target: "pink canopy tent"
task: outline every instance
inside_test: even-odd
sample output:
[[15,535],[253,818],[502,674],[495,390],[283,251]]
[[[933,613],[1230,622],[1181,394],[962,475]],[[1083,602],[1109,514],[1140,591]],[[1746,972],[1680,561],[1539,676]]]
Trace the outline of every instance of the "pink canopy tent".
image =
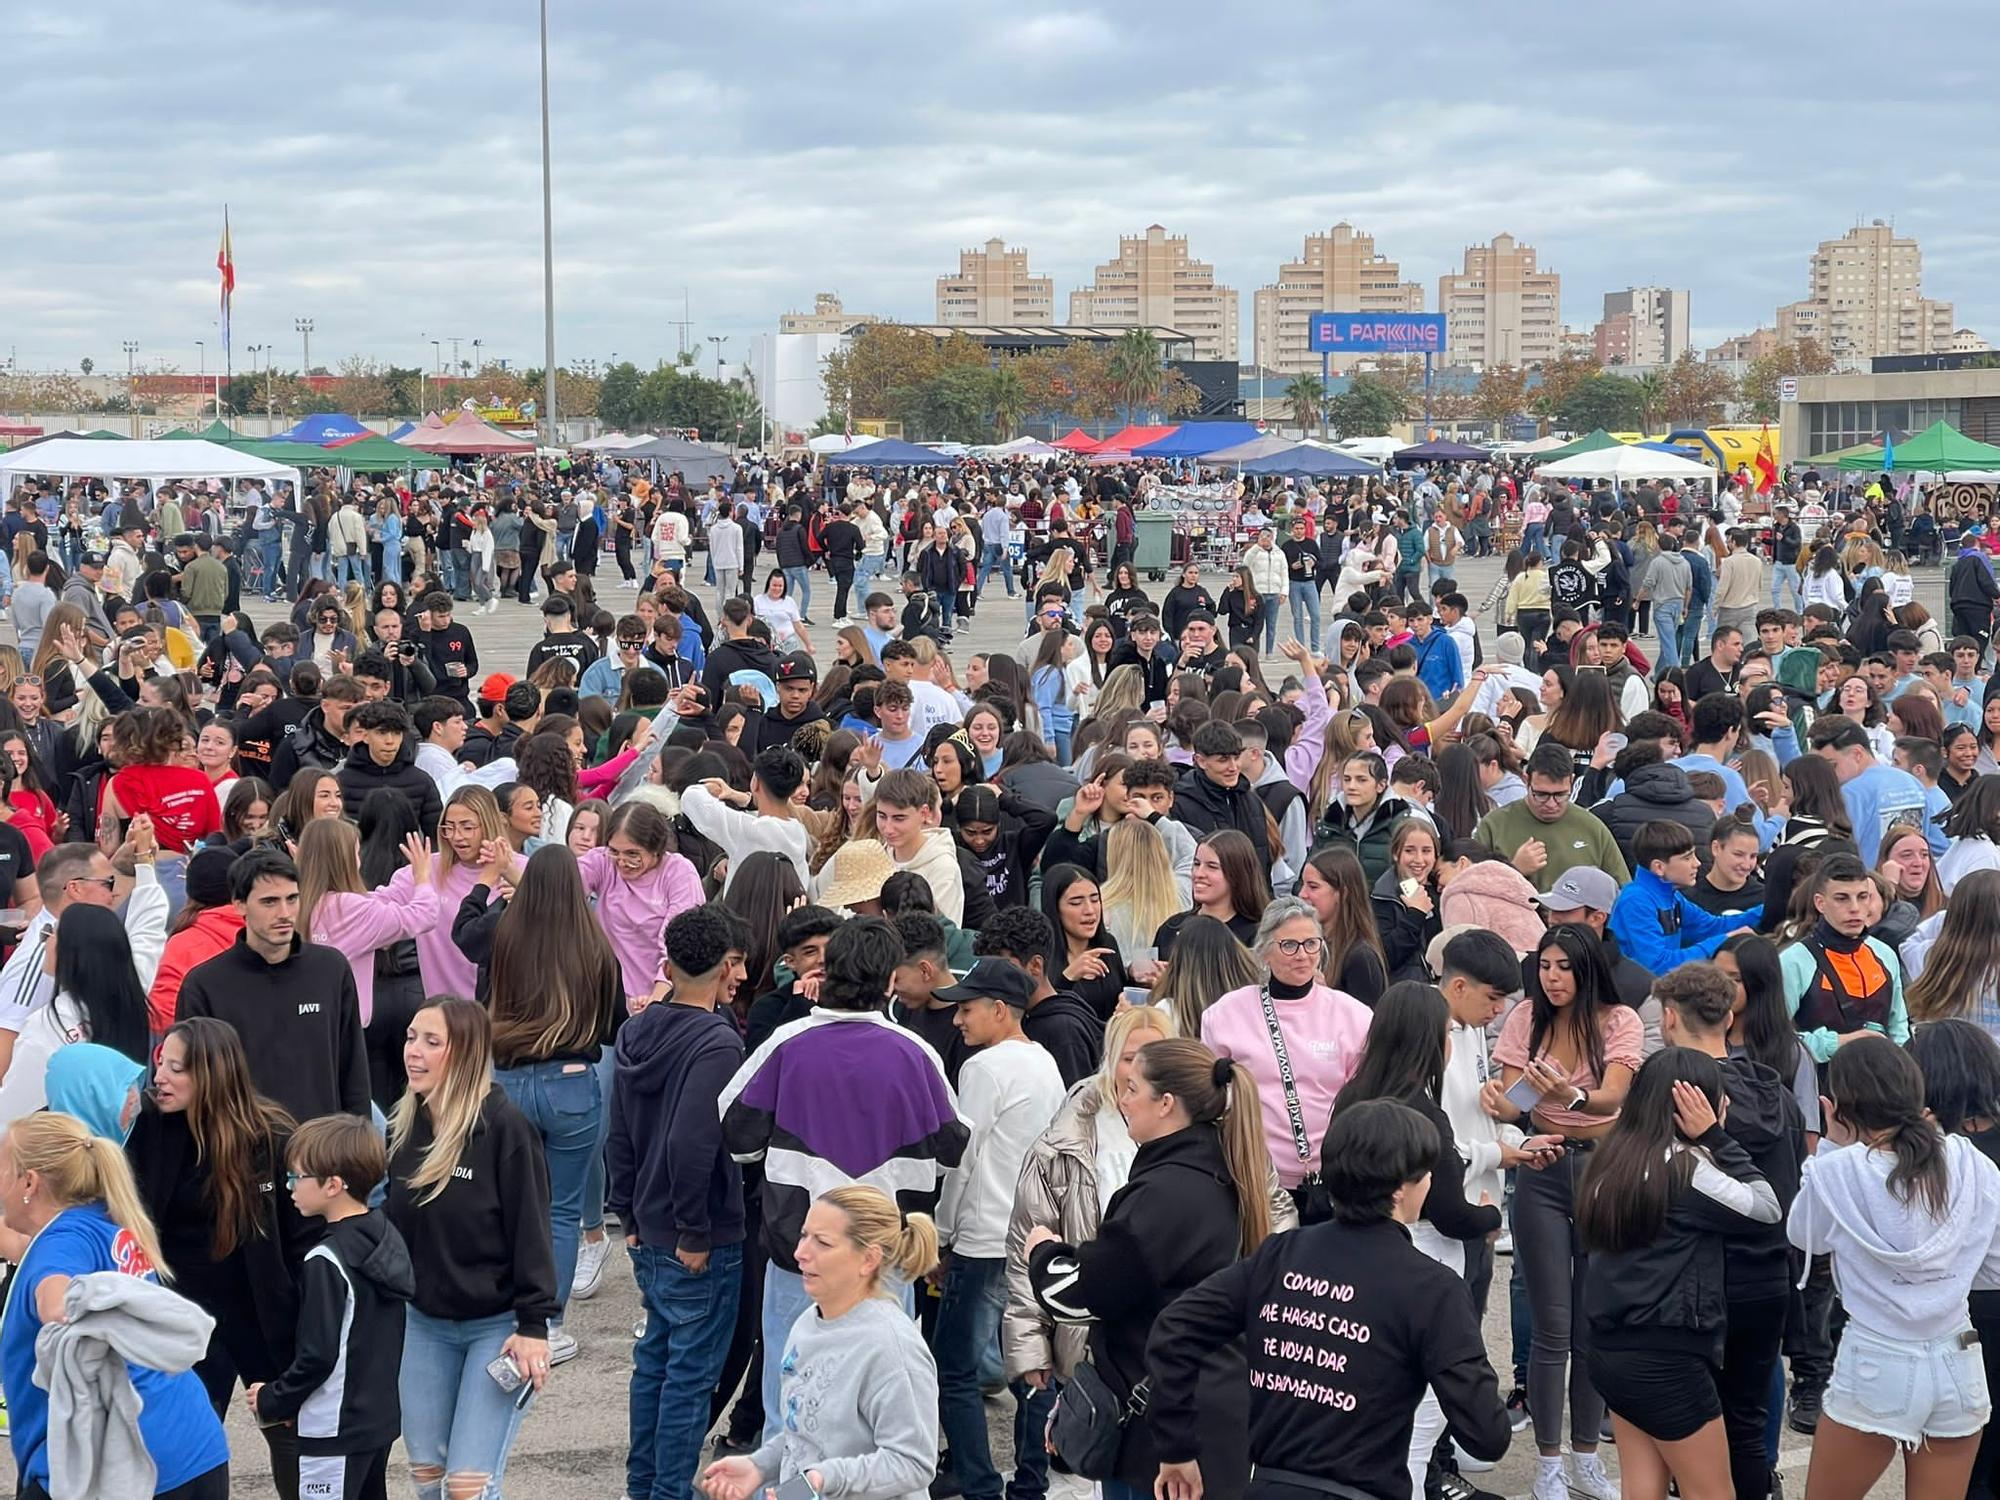
[[1132,425],[1100,441],[1090,452],[1093,459],[1122,460],[1131,457],[1134,449],[1159,440],[1178,430],[1179,424],[1163,425]]
[[532,440],[517,438],[490,425],[468,411],[437,429],[420,428],[403,439],[408,445],[433,453],[459,455],[533,453],[536,445]]
[[1051,446],[1077,453],[1086,453],[1098,448],[1100,440],[1085,433],[1079,426],[1066,435],[1051,440]]

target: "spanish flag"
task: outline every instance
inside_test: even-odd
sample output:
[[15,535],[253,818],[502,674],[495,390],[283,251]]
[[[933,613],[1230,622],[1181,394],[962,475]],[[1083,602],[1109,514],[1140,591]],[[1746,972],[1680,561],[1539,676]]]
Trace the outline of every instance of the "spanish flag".
[[220,278],[220,326],[221,342],[226,355],[230,348],[231,303],[235,284],[235,273],[227,209],[225,205],[225,221],[216,263]]
[[1773,449],[1771,444],[1768,423],[1764,423],[1762,430],[1758,451],[1753,465],[1756,475],[1756,493],[1761,495],[1768,492],[1776,483],[1777,471]]

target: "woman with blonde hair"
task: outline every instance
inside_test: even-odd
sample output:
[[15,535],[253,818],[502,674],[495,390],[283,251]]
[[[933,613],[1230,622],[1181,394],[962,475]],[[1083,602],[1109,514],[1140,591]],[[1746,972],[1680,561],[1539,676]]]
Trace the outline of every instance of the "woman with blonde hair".
[[[157,1284],[169,1274],[152,1221],[144,1209],[129,1166],[117,1142],[96,1137],[80,1120],[62,1113],[38,1112],[13,1123],[0,1143],[0,1205],[15,1266],[0,1324],[0,1376],[8,1395],[10,1445],[22,1494],[92,1493],[101,1475],[51,1471],[89,1445],[87,1435],[72,1432],[51,1443],[49,1392],[32,1381],[43,1326],[68,1323],[67,1294],[76,1279],[114,1272]],[[175,1374],[127,1362],[139,1436],[155,1469],[152,1492],[182,1500],[225,1500],[229,1493],[227,1438],[199,1379],[188,1366],[202,1351],[201,1331],[184,1320],[171,1329],[187,1359]],[[178,1298],[163,1298],[160,1313],[189,1311]]]
[[1119,952],[1136,958],[1152,947],[1155,934],[1169,918],[1188,909],[1189,901],[1175,877],[1166,844],[1158,830],[1142,818],[1127,817],[1112,825],[1106,834],[1105,869],[1111,872],[1102,887],[1103,931],[1117,944]]
[[880,663],[864,630],[860,626],[849,625],[840,627],[835,633],[834,649],[837,660],[852,667],[864,665],[878,668]]
[[1920,925],[1899,950],[1907,977],[1906,1002],[1912,1025],[1952,1018],[1970,1020],[2000,1041],[2000,870],[1981,868],[1956,882],[1949,905]]
[[51,608],[45,618],[40,639],[28,671],[43,679],[47,712],[54,717],[64,716],[77,706],[81,697],[96,698],[88,689],[89,668],[83,663],[87,619],[81,607],[62,601]]
[[712,1500],[742,1500],[802,1478],[815,1495],[849,1496],[857,1500],[920,1500],[936,1473],[939,1437],[936,1366],[920,1332],[887,1283],[912,1283],[936,1267],[940,1256],[936,1227],[926,1213],[904,1214],[881,1189],[854,1183],[823,1192],[807,1211],[795,1253],[811,1306],[798,1316],[781,1348],[768,1350],[766,1358],[782,1361],[781,1412],[773,1413],[775,1433],[753,1454],[720,1458],[701,1473],[700,1486]]
[[[468,784],[457,789],[447,800],[439,823],[437,845],[427,880],[434,890],[438,915],[431,926],[414,934],[425,994],[472,996],[477,986],[477,967],[455,944],[446,915],[456,913],[481,877],[484,845],[507,838],[505,820],[493,793],[484,787]],[[382,890],[400,904],[411,905],[416,901],[417,874],[412,864],[398,869]]]
[[419,1496],[477,1496],[499,1491],[509,1450],[528,1402],[489,1376],[488,1367],[504,1361],[533,1393],[542,1390],[550,1369],[549,1324],[559,1313],[549,1218],[549,1180],[538,1133],[492,1078],[492,1023],[484,1007],[469,999],[449,998],[424,1007],[411,1020],[403,1053],[409,1087],[390,1117],[387,1214],[408,1247],[417,1287],[406,1313],[400,1387],[403,1441]]

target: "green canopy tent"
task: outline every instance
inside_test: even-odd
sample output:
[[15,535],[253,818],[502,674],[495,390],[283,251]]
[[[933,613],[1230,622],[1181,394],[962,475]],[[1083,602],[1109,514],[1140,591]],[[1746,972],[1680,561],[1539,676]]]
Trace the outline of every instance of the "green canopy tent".
[[1875,454],[1878,460],[1882,450],[1879,444],[1866,442],[1806,458],[1803,462],[1803,467],[1837,467],[1844,459],[1865,454]]
[[1619,440],[1600,428],[1559,448],[1533,455],[1533,462],[1536,467],[1580,455],[1617,447],[1624,446]]
[[[1941,421],[1895,446],[1887,467],[1895,471],[1943,473],[1960,470],[2000,470],[2000,448],[1970,438]],[[1844,471],[1878,471],[1884,468],[1885,448],[1881,445],[1873,445],[1861,451],[1841,458],[1837,467]]]
[[242,437],[218,421],[200,433],[179,429],[161,436],[163,441],[208,440],[251,455],[302,467],[337,467],[363,472],[381,472],[414,469],[441,469],[449,466],[449,460],[391,441],[377,434],[327,446]]

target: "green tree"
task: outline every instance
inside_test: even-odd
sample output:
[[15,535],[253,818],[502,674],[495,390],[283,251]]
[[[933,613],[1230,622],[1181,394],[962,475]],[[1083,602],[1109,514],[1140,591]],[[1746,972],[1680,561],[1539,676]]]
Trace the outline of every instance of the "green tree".
[[1159,396],[1165,379],[1159,342],[1150,329],[1134,328],[1122,335],[1114,344],[1111,353],[1110,377],[1120,403],[1124,407],[1128,423],[1136,422],[1138,409],[1152,405]]
[[1346,390],[1331,397],[1326,404],[1327,416],[1332,428],[1343,437],[1386,435],[1394,424],[1407,418],[1410,414],[1409,397],[1392,382],[1374,374],[1361,374],[1354,377]]
[[1293,377],[1284,388],[1283,398],[1289,407],[1292,415],[1303,431],[1317,430],[1324,436],[1326,416],[1326,386],[1319,376],[1311,373],[1303,373]]
[[1722,367],[1698,360],[1691,351],[1685,351],[1663,374],[1660,409],[1667,422],[1676,427],[1705,426],[1722,420],[1727,404],[1737,396],[1737,384]]
[[1601,428],[1608,430],[1633,428],[1640,416],[1641,399],[1634,379],[1600,373],[1589,376],[1574,386],[1556,414],[1565,427],[1579,433]]
[[992,423],[996,439],[1004,442],[1012,437],[1026,413],[1027,394],[1020,374],[1014,367],[1014,361],[1003,362],[991,370],[988,378],[987,401],[992,414]]
[[1650,369],[1633,380],[1640,405],[1640,429],[1649,434],[1655,429],[1657,419],[1663,411],[1667,394],[1667,376],[1660,369]]
[[639,406],[642,377],[632,361],[623,361],[606,372],[601,383],[598,406],[598,416],[609,428],[629,432],[642,424]]
[[1525,372],[1513,366],[1499,365],[1484,369],[1471,397],[1473,409],[1479,417],[1499,428],[1526,409],[1527,377]]
[[82,374],[87,377],[91,374],[94,368],[94,361],[90,358],[86,357],[80,361],[80,369]]
[[1779,382],[1786,377],[1831,373],[1834,368],[1832,356],[1816,341],[1808,338],[1780,348],[1751,362],[1740,382],[1740,396],[1752,418],[1762,421],[1774,421],[1780,416]]
[[1557,417],[1574,391],[1588,379],[1601,373],[1601,363],[1592,355],[1565,353],[1538,366],[1539,381],[1532,404],[1533,410],[1545,417]]

